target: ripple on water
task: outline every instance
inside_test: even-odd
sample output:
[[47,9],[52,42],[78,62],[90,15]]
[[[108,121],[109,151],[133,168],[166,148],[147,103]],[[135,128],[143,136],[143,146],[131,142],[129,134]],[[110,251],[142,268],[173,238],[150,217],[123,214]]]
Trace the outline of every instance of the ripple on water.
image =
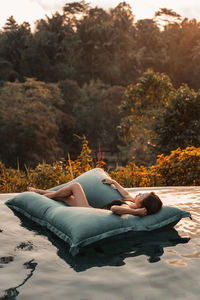
[[[189,211],[193,219],[186,218],[177,224],[174,229],[162,233],[148,234],[145,238],[140,238],[136,240],[128,235],[124,238],[123,243],[118,240],[97,244],[93,247],[85,247],[77,257],[71,257],[67,250],[66,244],[47,231],[36,225],[18,217],[1,202],[0,203],[0,299],[14,299],[18,300],[29,299],[35,300],[40,299],[56,299],[63,300],[67,297],[74,299],[105,299],[109,294],[109,299],[124,299],[128,300],[137,299],[199,299],[200,290],[199,285],[200,275],[199,271],[200,247],[200,205],[197,200],[199,196],[199,188],[171,188],[157,189],[159,195],[163,196],[165,204],[169,201],[170,205]],[[180,199],[184,199],[183,204]]]

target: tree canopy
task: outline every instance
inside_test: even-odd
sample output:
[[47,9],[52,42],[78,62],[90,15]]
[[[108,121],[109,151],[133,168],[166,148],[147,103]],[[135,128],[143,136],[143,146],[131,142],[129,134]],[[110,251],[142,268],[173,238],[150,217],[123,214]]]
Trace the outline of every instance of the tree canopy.
[[18,156],[22,163],[36,163],[41,160],[52,161],[70,152],[76,154],[81,150],[76,136],[85,135],[93,149],[97,150],[100,145],[109,152],[128,151],[128,158],[134,155],[137,163],[148,164],[156,160],[156,154],[167,153],[177,147],[199,146],[200,54],[200,23],[195,19],[190,20],[182,17],[171,9],[161,8],[152,19],[135,20],[135,15],[128,3],[122,2],[115,7],[108,10],[98,7],[93,7],[84,1],[69,2],[64,5],[62,12],[58,12],[37,21],[35,30],[31,31],[30,25],[26,21],[19,25],[13,16],[9,17],[0,33],[0,142],[3,146],[0,150],[0,159],[8,165],[15,165]]
[[176,87],[184,83],[188,84],[191,88],[198,89],[199,81],[197,77],[199,73],[199,63],[198,46],[200,42],[200,23],[196,20],[183,19],[180,15],[171,9],[163,8],[156,12],[154,18],[135,21],[135,17],[129,4],[122,2],[109,10],[92,6],[84,1],[65,3],[62,13],[57,12],[43,19],[37,20],[35,31],[31,33],[30,26],[27,22],[18,25],[13,16],[9,17],[0,34],[0,63],[1,69],[0,80],[18,81],[24,81],[26,77],[30,77],[47,82],[56,82],[67,79],[74,80],[81,85],[92,80],[99,79],[107,84],[124,86],[136,82],[137,78],[148,68],[152,68],[158,72],[166,72]]
[[53,84],[47,84],[29,79],[24,83],[5,83],[0,89],[0,105],[1,109],[0,120],[0,144],[2,145],[0,153],[0,159],[4,161],[9,165],[16,165],[18,158],[21,163],[31,164],[31,162],[39,162],[43,160],[48,161],[52,161],[62,155],[62,150],[58,138],[60,122],[63,116],[61,111],[57,108],[62,105],[62,100],[59,89]]

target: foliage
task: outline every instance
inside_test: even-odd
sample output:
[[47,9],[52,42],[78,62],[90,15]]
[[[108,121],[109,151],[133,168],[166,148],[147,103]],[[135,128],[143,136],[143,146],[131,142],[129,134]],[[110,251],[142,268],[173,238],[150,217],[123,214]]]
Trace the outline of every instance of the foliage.
[[[135,26],[136,30],[135,35],[135,58],[137,63],[136,68],[137,74],[141,76],[144,71],[148,68],[152,68],[158,71],[162,72],[165,61],[165,55],[164,57],[165,50],[165,46],[162,39],[162,34],[159,27],[153,19],[146,19],[142,20],[138,20]],[[137,79],[138,75],[136,78]]]
[[111,152],[115,152],[119,150],[121,143],[118,133],[116,129],[119,124],[121,121],[121,115],[119,107],[121,103],[124,96],[125,88],[121,86],[112,86],[107,89],[105,94],[104,96],[104,100],[102,104],[101,109],[99,112],[100,116],[99,116],[101,123],[101,132],[100,139],[98,142],[102,147],[103,149],[107,149],[111,151]]
[[[171,9],[163,8],[156,12],[154,18],[135,21],[135,17],[128,3],[122,2],[108,10],[98,7],[93,7],[84,1],[66,3],[62,10],[37,21],[34,32],[26,21],[19,25],[12,15],[7,20],[0,33],[0,142],[3,146],[0,150],[0,158],[6,166],[16,167],[17,157],[21,165],[25,163],[32,167],[44,160],[48,163],[52,163],[62,156],[66,157],[69,151],[74,161],[80,150],[75,135],[85,135],[95,152],[100,147],[105,151],[117,153],[119,150],[128,153],[128,159],[134,155],[136,165],[149,165],[155,163],[156,155],[162,153],[167,154],[176,147],[199,146],[199,110],[198,106],[200,79],[200,21],[183,18]],[[179,90],[187,88],[183,83],[195,89],[184,93],[193,98],[187,104]],[[120,112],[118,107],[124,99]],[[194,119],[190,118],[195,110]],[[164,141],[169,138],[168,146]],[[121,146],[125,140],[126,147]],[[176,117],[169,119],[174,113]]]
[[141,167],[136,166],[134,162],[130,162],[126,167],[115,170],[111,172],[111,176],[124,186],[127,187],[132,187],[165,186],[173,186],[200,185],[200,148],[192,147],[188,147],[182,150],[179,148],[172,151],[170,155],[166,156],[163,154],[159,155],[156,164],[149,167],[139,166]]
[[68,159],[68,165],[66,166],[66,170],[70,171],[71,174],[73,178],[78,176],[85,172],[86,172],[91,169],[92,169],[93,157],[92,159],[91,152],[92,152],[88,145],[88,142],[84,136],[82,139],[82,148],[81,152],[75,161],[70,161],[70,156]]
[[99,167],[103,168],[105,166],[105,162],[101,158],[95,161],[92,156],[92,152],[88,145],[88,142],[85,137],[81,138],[82,149],[80,154],[75,161],[71,160],[69,153],[68,155],[68,159],[63,159],[52,164],[48,164],[44,162],[37,165],[34,169],[25,166],[25,170],[20,170],[19,165],[17,169],[6,168],[0,160],[0,192],[4,193],[17,192],[22,192],[26,190],[29,185],[44,189],[47,189],[67,182],[87,171],[95,167]]
[[160,25],[161,26],[166,26],[170,24],[172,24],[176,22],[181,21],[181,16],[171,9],[163,8],[162,7],[159,11],[155,12],[155,15],[154,20],[156,20],[156,23]]
[[5,168],[2,164],[1,167],[0,188],[0,192],[4,192],[8,193],[13,192],[19,192],[26,191],[28,185],[35,186],[39,188],[47,189],[54,186],[64,183],[70,179],[62,171],[56,163],[52,165],[43,163],[37,165],[36,169],[27,168],[23,171],[19,169]]
[[4,31],[0,35],[0,61],[4,61],[3,67],[3,71],[0,75],[0,80],[5,80],[14,81],[18,78],[19,80],[23,80],[26,70],[27,72],[27,67],[25,58],[31,38],[30,25],[26,22],[20,25],[19,26],[12,15],[7,21],[4,27]]
[[80,43],[77,34],[74,32],[73,25],[68,17],[67,13],[59,14],[58,12],[53,15],[45,20],[41,19],[36,24],[36,31],[33,36],[33,40],[31,42],[31,46],[30,56],[27,57],[27,61],[31,68],[32,77],[36,77],[40,80],[50,82],[57,82],[60,80],[64,80],[68,78],[73,79],[76,73],[76,69],[78,61]]
[[170,100],[164,111],[157,115],[155,125],[154,123],[153,129],[157,135],[156,142],[157,145],[156,148],[157,153],[161,153],[168,154],[170,151],[179,147],[184,148],[188,146],[193,146],[200,147],[200,138],[199,134],[200,130],[200,91],[196,92],[192,90],[186,85],[182,85],[173,95]]
[[26,77],[32,77],[45,82],[55,82],[68,79],[77,81],[81,85],[90,81],[99,79],[104,82],[111,85],[121,85],[125,86],[131,83],[135,83],[136,79],[149,67],[159,72],[166,72],[175,86],[179,86],[184,82],[196,89],[199,87],[199,57],[200,29],[199,22],[195,19],[190,20],[184,19],[172,9],[162,8],[156,12],[154,18],[135,21],[133,13],[129,4],[125,2],[121,2],[115,7],[108,10],[98,7],[93,7],[84,1],[65,3],[62,12],[55,12],[52,16],[37,20],[34,33],[30,29],[30,25],[26,21],[19,25],[12,15],[8,18],[5,25],[0,33],[0,65],[1,69],[0,80],[18,81],[24,81]]
[[125,98],[121,105],[121,109],[124,113],[125,117],[123,120],[124,138],[125,140],[136,136],[135,130],[137,126],[139,127],[141,123],[143,128],[147,128],[151,127],[150,124],[157,114],[168,104],[170,96],[174,89],[169,77],[163,73],[154,72],[152,69],[148,69],[139,79],[138,77],[136,84],[132,84],[128,86],[125,92]]
[[38,188],[47,189],[54,186],[64,183],[70,180],[69,174],[65,174],[60,166],[57,162],[52,164],[48,164],[43,162],[43,163],[38,164],[35,169],[26,170],[27,172],[27,178],[30,186],[37,186]]
[[113,86],[111,87],[105,84],[102,81],[98,80],[96,81],[91,81],[87,84],[83,85],[81,92],[81,97],[74,102],[73,107],[73,115],[77,121],[76,126],[74,131],[80,136],[85,135],[94,149],[100,144],[104,149],[110,149],[110,151],[116,151],[117,147],[120,143],[117,133],[116,128],[120,121],[121,116],[120,115],[119,106],[123,98],[124,88],[120,86]]
[[69,152],[68,155],[68,160],[61,160],[60,163],[64,172],[71,175],[71,179],[81,175],[82,173],[86,172],[95,167],[99,167],[102,168],[106,164],[103,160],[103,159],[100,154],[98,158],[98,159],[95,160],[93,153],[88,144],[88,142],[85,136],[81,138],[79,137],[81,141],[82,147],[81,152],[76,159],[77,160],[71,160]]
[[77,33],[79,36],[81,43],[82,51],[80,55],[82,70],[82,76],[81,81],[85,78],[96,80],[99,79],[107,83],[114,85],[123,84],[130,80],[130,78],[135,78],[136,71],[133,65],[136,63],[134,54],[132,50],[134,47],[135,42],[133,38],[135,29],[133,25],[134,16],[133,15],[129,3],[121,2],[113,9],[106,11],[97,7],[88,9],[88,13],[77,26]]
[[77,120],[73,111],[74,107],[79,100],[82,96],[82,92],[80,87],[79,86],[76,81],[67,79],[66,79],[64,80],[63,80],[58,83],[58,87],[60,90],[64,103],[61,108],[63,113],[62,123],[60,127],[60,136],[62,143],[62,148],[65,155],[69,152],[75,153],[79,150],[77,146],[77,140],[74,139],[74,133],[79,134],[77,131],[77,124],[78,120]]
[[26,174],[18,169],[5,168],[5,167],[1,161],[0,162],[0,192],[3,193],[20,192],[26,190],[26,188],[28,184]]
[[[110,176],[126,188],[135,187],[162,186],[193,185],[200,185],[200,148],[188,147],[183,150],[179,148],[171,152],[169,156],[159,155],[156,164],[149,167],[139,166],[139,167],[132,161],[127,164],[126,167],[116,168],[115,170],[109,171]],[[101,160],[95,162],[92,156],[92,152],[88,145],[88,142],[84,136],[82,139],[82,151],[75,161],[71,161],[69,153],[67,160],[62,160],[52,164],[41,163],[34,169],[26,168],[25,171],[21,171],[18,165],[18,169],[5,168],[1,161],[0,164],[0,193],[17,192],[25,191],[28,185],[34,186],[38,188],[47,189],[52,187],[69,181],[89,170],[95,167],[105,168],[105,162]]]
[[155,172],[161,176],[163,185],[200,185],[200,148],[192,147],[188,147],[182,150],[179,148],[175,150],[171,151],[170,155],[164,156],[163,154],[158,156],[157,163],[155,167]]
[[186,18],[179,22],[169,23],[164,29],[162,33],[162,40],[165,45],[164,50],[165,56],[164,63],[163,67],[165,71],[170,77],[176,88],[186,82],[190,87],[197,89],[199,88],[199,79],[197,78],[198,74],[199,66],[199,61],[198,52],[196,52],[197,48],[200,38],[200,26],[199,22],[195,19],[189,20]]
[[150,181],[148,177],[149,177],[147,169],[143,166],[138,167],[134,162],[131,162],[125,166],[110,172],[112,178],[113,178],[123,186],[126,187],[145,186],[149,186],[149,183]]
[[0,104],[1,108],[0,123],[0,143],[5,146],[0,148],[0,158],[7,166],[16,167],[17,157],[21,165],[25,164],[29,166],[33,167],[43,160],[46,162],[51,163],[62,156],[66,156],[68,152],[72,153],[73,160],[81,148],[77,142],[75,135],[86,135],[95,151],[98,151],[99,144],[104,150],[117,151],[117,147],[120,143],[117,135],[116,128],[120,121],[120,115],[118,107],[120,105],[124,92],[124,88],[120,86],[109,86],[99,81],[89,83],[80,88],[76,82],[72,80],[68,80],[60,81],[59,84],[41,82],[28,78],[23,83],[15,82],[5,82],[0,85]]
[[[74,103],[73,108],[73,114],[77,120],[76,128],[76,132],[79,136],[86,135],[88,140],[95,141],[97,145],[100,141],[102,116],[101,111],[106,91],[110,87],[105,84],[99,80],[97,81],[92,81],[88,84],[84,84],[81,91],[82,93],[81,97]],[[92,125],[96,123],[96,126]]]
[[28,79],[23,83],[17,82],[13,83],[6,82],[0,89],[0,105],[1,109],[0,120],[0,144],[4,146],[0,150],[0,158],[9,166],[16,165],[16,158],[20,159],[20,163],[30,164],[30,162],[37,163],[42,160],[49,161],[55,161],[58,155],[62,155],[62,151],[58,142],[59,126],[61,126],[61,122],[63,115],[59,108],[63,103],[59,88],[54,84],[46,84],[32,79]]
[[[121,105],[121,109],[123,116],[121,123],[118,129],[122,139],[127,145],[131,145],[133,155],[137,157],[137,163],[144,163],[150,159],[147,153],[155,147],[154,142],[154,133],[152,128],[157,116],[161,113],[168,104],[173,93],[174,89],[170,79],[166,74],[155,72],[151,69],[148,69],[137,81],[136,83],[128,86],[125,92],[125,98]],[[140,151],[141,156],[136,155]],[[139,160],[143,158],[143,161]]]

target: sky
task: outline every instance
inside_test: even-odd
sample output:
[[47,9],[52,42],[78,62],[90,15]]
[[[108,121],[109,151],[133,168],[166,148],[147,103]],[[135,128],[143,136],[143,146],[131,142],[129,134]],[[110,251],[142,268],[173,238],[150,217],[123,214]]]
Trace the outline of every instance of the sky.
[[[4,26],[7,18],[13,15],[16,20],[19,24],[23,23],[25,21],[31,24],[32,29],[34,29],[34,22],[39,19],[45,18],[45,14],[46,15],[50,16],[57,11],[62,12],[62,8],[65,3],[74,2],[77,0],[14,0],[13,0],[0,0],[0,29]],[[155,12],[161,8],[165,8],[172,9],[183,17],[186,17],[190,19],[195,18],[200,22],[200,0],[136,0],[127,0],[125,2],[131,5],[133,13],[135,16],[135,20],[147,18],[153,18]],[[90,3],[92,7],[98,6],[107,9],[112,7],[116,7],[119,3],[125,0],[92,0],[88,1],[86,0],[87,3]]]

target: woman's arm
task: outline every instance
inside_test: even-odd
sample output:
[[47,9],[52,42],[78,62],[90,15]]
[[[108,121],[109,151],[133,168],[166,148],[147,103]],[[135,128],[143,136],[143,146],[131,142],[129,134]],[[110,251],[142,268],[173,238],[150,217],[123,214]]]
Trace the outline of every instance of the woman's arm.
[[105,184],[112,185],[116,186],[115,187],[122,196],[122,197],[127,198],[132,198],[131,196],[119,183],[112,179],[106,178],[101,181]]
[[127,207],[114,205],[111,207],[111,211],[119,215],[125,214],[129,214],[139,216],[143,216],[147,215],[147,211],[146,208],[142,208],[134,209]]

